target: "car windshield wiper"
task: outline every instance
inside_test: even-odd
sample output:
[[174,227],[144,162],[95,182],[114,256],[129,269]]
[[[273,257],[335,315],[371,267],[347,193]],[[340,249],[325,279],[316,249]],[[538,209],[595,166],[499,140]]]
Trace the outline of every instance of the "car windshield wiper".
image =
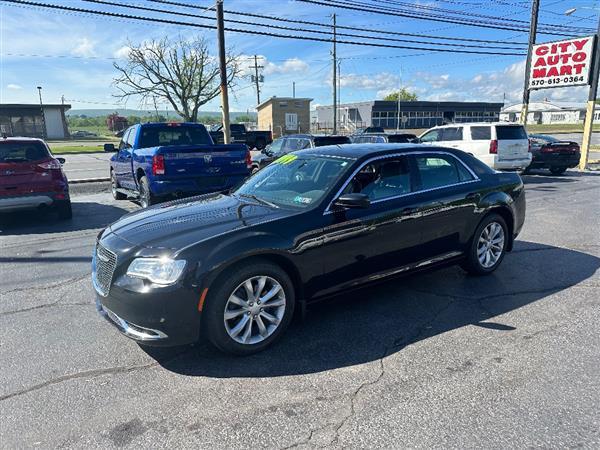
[[258,197],[256,195],[252,194],[240,193],[242,194],[237,194],[241,197],[250,198],[262,204],[275,208],[279,209],[279,206],[273,203]]

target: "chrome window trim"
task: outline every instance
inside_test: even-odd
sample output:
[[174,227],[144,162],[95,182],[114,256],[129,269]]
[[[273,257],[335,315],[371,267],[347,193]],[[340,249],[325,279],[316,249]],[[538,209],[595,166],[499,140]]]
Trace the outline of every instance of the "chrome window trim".
[[396,199],[408,196],[437,190],[481,181],[480,178],[474,173],[472,169],[455,155],[451,153],[434,149],[423,151],[398,153],[376,156],[367,160],[354,171],[351,174],[329,203],[324,211],[323,215],[332,214],[331,207],[333,203],[341,194],[350,182],[359,171],[368,164],[377,160],[386,159],[401,156],[439,154],[449,155],[463,165],[474,178],[475,179],[446,185],[433,188],[425,189],[376,200],[370,203],[373,204]]

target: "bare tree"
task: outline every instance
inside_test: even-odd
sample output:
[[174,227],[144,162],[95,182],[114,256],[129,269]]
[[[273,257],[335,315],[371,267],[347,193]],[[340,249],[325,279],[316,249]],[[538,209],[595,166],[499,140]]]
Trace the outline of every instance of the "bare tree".
[[[136,46],[130,44],[126,65],[113,64],[119,75],[115,78],[113,83],[121,93],[116,96],[123,99],[138,95],[142,100],[157,98],[165,99],[185,121],[197,122],[199,108],[220,94],[220,84],[218,60],[210,55],[206,41],[201,36],[191,40],[180,37],[173,39],[165,38],[158,40],[152,40]],[[236,57],[229,54],[227,58],[228,85],[232,87],[241,70]]]

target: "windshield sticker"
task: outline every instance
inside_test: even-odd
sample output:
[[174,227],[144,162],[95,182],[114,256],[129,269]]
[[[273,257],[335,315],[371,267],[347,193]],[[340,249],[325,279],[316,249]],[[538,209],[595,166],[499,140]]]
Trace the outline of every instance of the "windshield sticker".
[[289,155],[285,155],[277,159],[274,163],[279,164],[288,164],[294,161],[298,158],[297,155],[287,154]]
[[312,198],[297,196],[294,198],[294,202],[297,203],[305,204],[309,204],[312,202]]

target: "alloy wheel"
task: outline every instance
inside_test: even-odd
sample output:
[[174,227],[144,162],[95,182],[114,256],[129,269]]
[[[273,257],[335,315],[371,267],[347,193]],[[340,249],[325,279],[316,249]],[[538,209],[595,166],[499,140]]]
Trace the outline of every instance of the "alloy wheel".
[[240,284],[230,295],[224,309],[224,325],[229,336],[235,341],[242,344],[256,344],[265,340],[277,330],[285,314],[286,302],[285,292],[281,284],[272,277],[262,275],[251,277]]
[[505,238],[503,226],[496,222],[491,222],[483,229],[478,241],[477,248],[477,257],[482,267],[488,269],[494,266],[499,260],[504,250],[504,244]]

